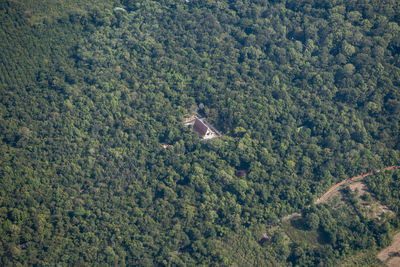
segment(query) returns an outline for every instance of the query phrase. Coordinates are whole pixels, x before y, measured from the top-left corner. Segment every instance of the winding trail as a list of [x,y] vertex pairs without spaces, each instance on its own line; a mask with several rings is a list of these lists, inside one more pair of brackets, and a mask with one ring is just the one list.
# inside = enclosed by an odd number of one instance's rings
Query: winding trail
[[[342,186],[353,183],[354,182],[359,181],[365,178],[366,177],[380,173],[386,171],[398,168],[400,168],[400,165],[395,165],[387,167],[386,168],[373,171],[346,179],[334,185],[319,198],[314,201],[315,204],[319,204],[324,202],[335,192],[339,190]],[[282,221],[287,221],[293,218],[294,217],[302,216],[302,212],[296,212],[291,214],[290,214],[282,218]]]
[[349,178],[346,179],[338,183],[333,186],[319,198],[315,200],[314,204],[318,204],[323,202],[327,200],[331,194],[339,190],[341,186],[349,184],[363,179],[366,177],[373,175],[389,170],[395,169],[400,167],[400,166],[396,165],[393,165],[380,170],[377,170],[373,171],[360,175]]

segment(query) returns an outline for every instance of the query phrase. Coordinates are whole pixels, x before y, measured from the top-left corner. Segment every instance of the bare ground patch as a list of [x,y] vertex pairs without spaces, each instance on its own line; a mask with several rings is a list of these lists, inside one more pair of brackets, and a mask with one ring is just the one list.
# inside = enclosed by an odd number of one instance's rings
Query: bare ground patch
[[387,263],[387,266],[392,267],[396,267],[400,266],[400,257],[395,257],[391,258]]
[[[386,214],[390,217],[394,215],[393,211],[392,211],[385,205],[384,205],[378,201],[376,201],[368,190],[368,188],[366,184],[360,181],[361,182],[355,182],[349,185],[350,190],[353,192],[358,192],[357,194],[359,202],[359,203],[364,209],[364,210],[368,216],[368,217],[376,219],[380,221],[385,214]],[[369,196],[370,201],[366,200],[361,196]]]
[[393,236],[393,240],[391,245],[390,246],[383,249],[377,256],[378,259],[386,264],[387,266],[392,267],[400,266],[400,232]]
[[359,193],[359,197],[360,196],[368,192],[368,188],[365,183],[361,182],[355,182],[351,184],[350,183],[349,187],[353,193],[354,192],[355,192],[357,189]]
[[295,217],[301,217],[302,215],[301,213],[295,212],[297,213],[293,213],[286,216],[282,218],[282,221],[285,222],[290,220]]
[[382,219],[383,215],[388,214],[389,218],[390,217],[394,216],[394,212],[387,207],[387,206],[377,203],[374,204],[370,206],[365,206],[370,209],[370,217],[373,218],[378,219],[380,222]]
[[[358,181],[347,185],[353,193],[357,193],[358,204],[361,206],[365,215],[371,218],[377,219],[380,222],[385,214],[389,217],[394,216],[394,212],[380,202],[375,199],[373,195],[369,191],[367,186],[363,181]],[[333,191],[325,201],[329,201],[332,203],[336,203],[332,208],[336,208],[343,204],[342,194],[341,194],[340,190],[336,190],[338,191]],[[293,217],[289,217],[290,220]]]

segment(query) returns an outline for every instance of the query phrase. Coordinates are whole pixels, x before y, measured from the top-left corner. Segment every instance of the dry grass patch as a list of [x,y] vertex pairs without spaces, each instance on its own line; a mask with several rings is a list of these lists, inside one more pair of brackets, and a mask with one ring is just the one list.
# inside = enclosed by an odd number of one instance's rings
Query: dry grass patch
[[354,193],[355,192],[357,192],[358,202],[363,208],[364,211],[369,218],[373,218],[378,220],[380,222],[385,214],[387,217],[391,217],[395,215],[394,214],[386,205],[384,205],[375,199],[368,190],[368,188],[366,184],[360,181],[361,182],[356,182],[349,185],[350,190]]
[[355,182],[351,184],[350,183],[349,187],[353,193],[354,192],[355,192],[357,189],[359,193],[359,196],[363,195],[368,192],[368,188],[365,183],[361,182]]
[[390,259],[386,264],[387,266],[392,267],[396,267],[400,266],[400,257],[394,257]]
[[11,0],[16,4],[24,9],[24,15],[29,21],[33,25],[42,23],[45,18],[51,21],[58,19],[72,12],[78,14],[86,14],[88,10],[95,8],[99,8],[107,13],[112,12],[113,7],[113,3],[111,2],[96,0],[83,1],[79,0],[70,0],[66,1],[58,0]]
[[373,250],[363,250],[342,260],[338,262],[338,266],[343,267],[363,266],[368,267],[383,267],[386,265],[376,258],[376,255],[377,251]]
[[386,264],[387,266],[392,267],[400,266],[400,232],[393,236],[393,240],[391,245],[390,246],[383,249],[377,256],[378,259]]

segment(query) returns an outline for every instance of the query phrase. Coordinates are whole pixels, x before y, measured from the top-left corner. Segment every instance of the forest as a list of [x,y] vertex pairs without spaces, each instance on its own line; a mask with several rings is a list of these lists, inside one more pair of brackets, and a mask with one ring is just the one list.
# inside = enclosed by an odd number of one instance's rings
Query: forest
[[[400,6],[397,0],[207,0],[93,0],[87,1],[35,0],[0,0],[0,266],[109,266],[333,266],[345,258],[367,249],[378,249],[389,245],[391,233],[400,229],[400,170],[395,170],[370,176],[365,181],[373,197],[388,206],[394,213],[380,220],[364,216],[353,192],[345,188],[342,193],[345,205],[313,204],[331,186],[347,178],[400,163]],[[183,124],[184,118],[192,116],[197,109],[222,133],[222,137],[205,141]],[[315,244],[293,240],[285,234],[281,218],[299,210],[305,215],[298,222],[305,233],[317,236]],[[267,242],[257,242],[264,233],[268,234]],[[245,176],[237,177],[237,170],[244,170]]]

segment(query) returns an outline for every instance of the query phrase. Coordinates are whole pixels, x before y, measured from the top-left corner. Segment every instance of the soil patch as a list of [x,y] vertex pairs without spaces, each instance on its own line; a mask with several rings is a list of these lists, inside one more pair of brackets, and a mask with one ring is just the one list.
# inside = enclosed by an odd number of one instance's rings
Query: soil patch
[[350,183],[349,187],[352,192],[358,191],[358,195],[356,196],[360,197],[366,195],[370,195],[370,197],[375,201],[366,201],[362,199],[364,198],[359,198],[359,204],[362,205],[367,213],[368,217],[376,219],[380,221],[382,218],[384,214],[388,213],[389,217],[392,217],[394,214],[387,206],[382,204],[374,199],[369,191],[367,185],[362,182],[355,182],[351,184]]
[[393,240],[391,245],[382,250],[377,256],[378,259],[383,262],[386,263],[387,266],[391,267],[400,266],[400,232],[393,236]]
[[367,185],[362,182],[357,182],[350,184],[349,187],[351,190],[353,192],[357,190],[358,190],[359,194],[360,195],[361,195],[365,194],[368,190]]
[[379,220],[377,221],[381,221],[384,214],[388,214],[388,217],[392,217],[394,216],[394,212],[387,207],[387,206],[379,204],[375,204],[377,205],[371,205],[373,206],[369,207],[371,210],[370,214],[372,215],[370,217]]
[[400,257],[395,257],[391,258],[387,263],[387,266],[392,267],[396,267],[400,266]]
[[285,222],[290,220],[295,217],[301,217],[302,215],[301,213],[295,212],[297,213],[293,213],[282,218],[282,221]]

